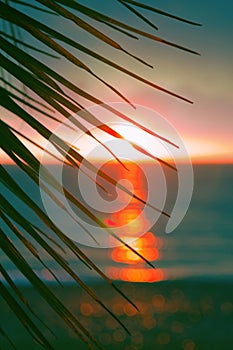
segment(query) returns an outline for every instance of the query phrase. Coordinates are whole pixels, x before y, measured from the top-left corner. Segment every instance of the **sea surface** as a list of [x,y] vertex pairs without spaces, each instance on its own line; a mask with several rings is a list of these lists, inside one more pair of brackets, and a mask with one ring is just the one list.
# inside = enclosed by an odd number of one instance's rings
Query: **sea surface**
[[[165,234],[159,225],[155,224],[150,230],[156,238],[149,243],[150,247],[156,249],[154,265],[162,271],[163,279],[191,278],[208,279],[232,279],[233,273],[233,171],[233,165],[194,165],[194,188],[191,203],[186,215],[180,225],[170,234]],[[96,264],[104,270],[110,272],[110,267],[120,268],[132,265],[127,263],[127,259],[112,259],[112,256],[117,256],[117,248],[99,248],[87,247],[80,243],[80,248],[89,255]],[[42,206],[39,189],[34,184],[22,171],[13,166],[6,166],[7,171],[32,199]],[[38,226],[47,230],[35,214],[4,187],[2,191],[15,208],[29,220]],[[104,216],[100,214],[101,219],[106,222],[110,221],[110,227],[114,220],[121,220],[125,224],[130,215],[136,215],[141,208],[131,203],[125,210],[119,211],[118,215],[110,214]],[[99,278],[67,251],[66,255],[70,263],[83,278],[92,279]],[[47,273],[42,265],[32,257],[25,247],[18,243],[24,255],[38,274],[53,282],[52,277]],[[4,254],[0,254],[0,261],[17,283],[26,283],[25,279]],[[42,250],[40,253],[46,263],[55,270],[57,276],[65,282],[73,282],[53,261],[51,257]],[[144,185],[137,176],[136,181],[135,193],[143,198]],[[75,178],[73,182],[65,181],[74,193]],[[10,233],[8,228],[4,225],[13,242],[17,241],[16,237]],[[109,172],[112,176],[120,174]],[[139,267],[148,268],[145,265]],[[143,254],[143,250],[139,251]]]
[[[119,289],[123,292],[138,306],[139,312],[100,277],[81,262],[67,248],[63,254],[70,266],[127,328],[131,335],[127,334],[120,324],[115,320],[56,264],[51,257],[32,241],[44,262],[62,282],[63,287],[59,285],[49,271],[37,260],[33,257],[3,223],[3,228],[33,269],[55,294],[90,332],[105,350],[231,350],[233,346],[233,214],[233,165],[194,165],[195,178],[193,196],[188,212],[179,226],[170,234],[165,234],[163,218],[131,245],[157,268],[152,268],[135,254],[121,246],[107,248],[79,246],[99,268],[112,278]],[[31,316],[44,335],[50,342],[55,350],[74,349],[84,350],[88,348],[78,339],[76,334],[66,327],[60,319],[4,254],[0,251],[0,261],[20,289],[36,316]],[[43,349],[32,338],[12,312],[10,306],[0,298],[0,320],[1,328],[19,350],[36,350]],[[136,216],[143,206],[133,199],[125,209],[112,214],[99,213],[102,220],[111,227],[124,224]],[[42,206],[39,190],[23,173],[13,166],[6,166],[7,171],[32,199]],[[2,191],[12,205],[28,219],[47,233],[52,234],[40,221],[36,215],[4,187]],[[143,178],[138,171],[130,175],[138,195],[145,199],[146,185]],[[64,180],[70,191],[76,191],[76,183],[69,171]],[[0,333],[0,349],[8,350],[12,348],[6,337]],[[171,189],[172,194],[165,206],[166,211],[171,210],[176,194],[174,185]],[[110,200],[117,195],[111,185],[104,193],[98,190],[102,197],[106,199],[106,193],[111,195]],[[112,176],[119,180],[123,172],[110,167]],[[143,218],[130,231],[134,234],[139,224],[145,222]],[[40,318],[55,334],[54,336],[36,317]]]

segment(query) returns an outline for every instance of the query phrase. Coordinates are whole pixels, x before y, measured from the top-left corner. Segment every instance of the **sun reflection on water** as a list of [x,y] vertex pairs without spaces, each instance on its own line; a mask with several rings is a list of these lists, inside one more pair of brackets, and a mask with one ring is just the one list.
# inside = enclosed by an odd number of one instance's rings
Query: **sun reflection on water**
[[[138,238],[138,232],[142,232],[148,223],[148,218],[144,215],[140,215],[144,206],[144,204],[133,197],[126,207],[109,215],[110,216],[104,218],[104,221],[110,228],[128,226],[127,232],[121,232],[119,237],[126,242],[131,242],[130,246],[144,257],[148,261],[152,262],[161,259],[161,249],[163,242],[161,238],[157,237],[151,232],[147,232]],[[120,245],[110,250],[109,256],[115,265],[107,267],[106,272],[111,279],[132,282],[153,282],[165,280],[164,271],[160,268],[151,268],[141,257],[124,245]],[[110,172],[111,176],[117,179],[125,179],[130,181],[132,187],[135,195],[146,201],[147,197],[147,180],[140,168],[136,163],[126,162],[128,170],[110,161],[108,164],[102,167],[102,170]],[[123,202],[128,200],[128,195],[121,191],[118,199]],[[109,191],[115,191],[112,187]]]

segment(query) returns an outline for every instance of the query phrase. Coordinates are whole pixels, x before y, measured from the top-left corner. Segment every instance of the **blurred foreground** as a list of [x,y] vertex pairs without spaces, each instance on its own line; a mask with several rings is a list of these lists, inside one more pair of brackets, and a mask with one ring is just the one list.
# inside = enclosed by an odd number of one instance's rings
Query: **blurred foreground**
[[[186,280],[157,282],[152,284],[138,283],[118,283],[119,287],[139,306],[140,312],[136,310],[119,296],[108,286],[102,283],[92,284],[94,290],[125,324],[132,335],[128,336],[125,331],[92,300],[78,287],[66,285],[65,288],[59,287],[51,287],[73,312],[78,316],[80,320],[93,334],[105,349],[119,349],[132,350],[143,349],[147,350],[160,349],[176,350],[180,349],[189,350],[229,350],[233,349],[233,335],[232,331],[233,317],[233,306],[232,302],[233,288],[233,283],[225,281],[217,282],[212,280],[206,281],[190,280]],[[65,349],[87,349],[71,331],[65,328],[58,318],[39,296],[29,287],[22,287],[23,291],[36,312],[54,331],[57,336],[57,340],[42,326],[44,333],[52,343],[56,350]],[[9,334],[19,350],[24,349],[42,349],[31,338],[11,313],[5,303],[0,303],[1,316],[5,315],[3,321],[4,329]],[[2,338],[1,349],[9,349],[9,344]]]

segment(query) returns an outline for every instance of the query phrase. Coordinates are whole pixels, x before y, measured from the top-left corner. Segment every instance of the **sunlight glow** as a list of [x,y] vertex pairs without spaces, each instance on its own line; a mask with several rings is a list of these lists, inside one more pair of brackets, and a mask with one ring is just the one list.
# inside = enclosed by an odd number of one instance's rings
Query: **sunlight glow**
[[[139,151],[136,147],[138,146],[155,157],[170,158],[168,150],[160,140],[144,131],[130,124],[123,123],[119,123],[115,125],[110,126],[121,135],[122,135],[123,139],[115,138],[98,129],[92,130],[92,134],[101,142],[109,147],[113,153],[121,159],[128,159],[132,161],[149,161],[153,159],[151,157]],[[94,139],[87,135],[83,135],[77,142],[76,146],[80,148],[80,152],[82,156],[89,157],[92,159],[108,160],[112,157],[109,152]]]
[[[162,269],[157,269],[155,270],[145,266],[145,261],[132,251],[128,248],[124,246],[120,246],[112,250],[111,255],[112,260],[116,262],[125,264],[123,267],[109,267],[107,270],[109,277],[116,280],[121,280],[131,282],[153,282],[160,281],[164,279],[164,274]],[[159,249],[162,245],[162,240],[154,236],[152,232],[148,232],[136,240],[135,242],[131,243],[131,247],[149,261],[154,261],[160,258],[160,254]],[[130,266],[125,266],[127,263]]]
[[130,282],[156,282],[164,280],[164,274],[162,270],[160,269],[156,269],[136,268],[129,268],[125,267],[120,269],[115,267],[112,267],[107,269],[107,273],[110,278],[114,280],[120,280]]
[[[208,137],[205,139],[194,136],[182,135],[183,139],[193,163],[199,163],[208,164],[212,163],[217,164],[233,164],[233,155],[230,150],[230,146],[228,141],[220,143],[216,142],[216,138],[210,138]],[[170,155],[169,154],[160,141],[153,137],[153,142],[151,142],[152,139],[143,131],[133,126],[122,123],[113,128],[129,141],[139,144],[154,155],[163,159],[169,159]],[[80,148],[81,155],[88,156],[88,154],[93,148],[97,148],[90,160],[105,159],[109,159],[110,154],[100,146],[100,144],[85,133],[73,146]],[[153,160],[134,149],[130,143],[124,140],[117,139],[114,147],[116,151],[119,150],[124,149],[125,158],[138,161],[153,161]],[[20,139],[33,153],[37,159],[41,160],[43,151],[21,138]],[[112,136],[108,135],[104,132],[95,129],[95,136],[100,140],[104,142],[112,140]],[[7,156],[3,150],[0,150],[0,158],[2,164],[13,164],[13,161]],[[33,140],[42,146],[45,146],[45,142],[42,138],[35,134],[33,136]],[[57,164],[59,162],[54,158],[50,157],[45,163]],[[26,130],[25,133],[28,137],[31,137],[31,132],[27,135]],[[56,155],[61,158],[60,154],[56,151]]]

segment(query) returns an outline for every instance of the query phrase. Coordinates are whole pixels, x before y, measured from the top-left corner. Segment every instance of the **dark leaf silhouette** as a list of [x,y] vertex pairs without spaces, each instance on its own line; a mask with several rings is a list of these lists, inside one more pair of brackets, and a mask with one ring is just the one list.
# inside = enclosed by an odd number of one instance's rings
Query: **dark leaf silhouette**
[[[86,46],[71,36],[63,33],[56,28],[56,18],[72,23],[78,33],[86,33],[95,41],[138,62],[149,69],[153,68],[148,58],[140,57],[127,49],[128,40],[134,40],[135,48],[140,39],[147,38],[152,42],[170,46],[176,49],[198,55],[196,51],[158,36],[98,11],[73,0],[36,0],[32,1],[10,0],[0,0],[0,20],[2,24],[0,32],[0,101],[3,119],[0,123],[0,144],[4,153],[36,186],[40,186],[56,205],[64,211],[98,244],[98,240],[74,217],[69,213],[53,190],[58,194],[62,191],[57,181],[47,169],[42,165],[28,145],[24,144],[23,140],[51,156],[54,161],[61,162],[72,168],[80,169],[83,164],[87,171],[81,170],[104,191],[108,191],[90,175],[98,172],[96,166],[82,156],[79,149],[54,133],[50,128],[50,122],[61,123],[70,131],[81,131],[97,142],[109,152],[122,167],[128,168],[117,156],[88,129],[86,123],[117,139],[124,139],[122,135],[91,112],[85,107],[85,103],[95,104],[156,138],[177,148],[176,144],[165,135],[161,135],[140,124],[132,118],[107,104],[104,95],[100,98],[84,90],[81,85],[74,83],[48,62],[63,60],[81,70],[93,79],[93,84],[99,82],[115,96],[121,99],[134,108],[134,104],[115,86],[98,74],[85,57],[89,56],[104,65],[155,89],[186,102],[193,103],[190,99],[146,79],[138,73],[125,68],[123,64],[95,51],[87,42]],[[133,300],[122,291],[109,278],[50,218],[47,214],[25,190],[23,184],[19,185],[4,165],[0,169],[0,176],[3,186],[32,212],[42,224],[43,229],[24,215],[17,206],[1,195],[1,218],[7,232],[1,231],[0,245],[5,257],[12,262],[64,323],[90,348],[102,348],[95,338],[78,319],[50,289],[43,279],[37,275],[17,245],[18,240],[29,255],[48,271],[56,283],[62,286],[61,282],[54,271],[44,261],[41,252],[46,252],[61,269],[105,310],[128,333],[128,329],[106,304],[79,276],[78,272],[71,268],[66,253],[68,252],[85,264],[87,268],[92,269],[124,299],[138,310]],[[44,320],[38,318],[33,307],[23,294],[4,266],[0,264],[0,294],[33,339],[47,349],[53,349],[50,340],[45,337],[42,329],[46,328],[55,336]],[[200,24],[163,11],[135,0],[115,0],[115,4],[135,16],[149,26],[151,30],[157,30],[157,26],[145,16],[148,11],[189,24],[198,25]],[[69,202],[85,215],[153,268],[155,267],[141,254],[122,239],[113,233],[105,223],[88,209],[82,201],[65,188],[64,193]],[[142,204],[150,206],[147,202],[120,184],[104,171],[99,170],[98,174],[104,180],[129,195]],[[50,141],[57,153],[50,152],[38,141],[15,125],[16,118],[46,141]],[[128,141],[137,151],[177,171],[173,165],[148,152],[136,143]],[[0,331],[13,349],[18,347],[2,327]],[[109,27],[123,39],[122,43],[107,31]],[[169,217],[169,213],[151,206],[155,210]],[[39,21],[40,16],[45,16],[46,21]],[[17,237],[17,241],[11,240],[8,231],[11,236]],[[24,33],[29,40],[24,40]]]

